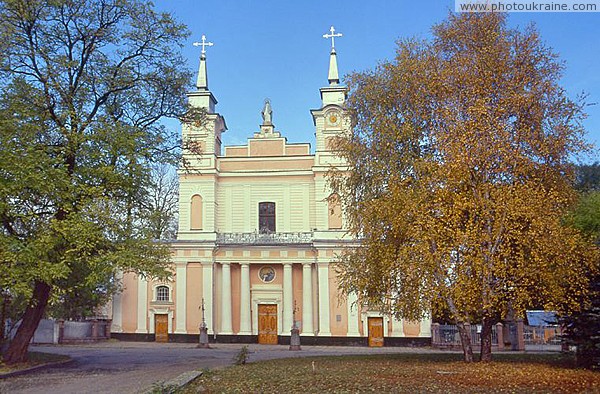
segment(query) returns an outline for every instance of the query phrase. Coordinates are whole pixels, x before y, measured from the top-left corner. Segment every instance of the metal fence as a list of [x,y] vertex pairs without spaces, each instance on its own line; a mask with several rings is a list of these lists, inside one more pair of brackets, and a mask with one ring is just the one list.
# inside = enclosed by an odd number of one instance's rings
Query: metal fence
[[313,242],[314,233],[310,232],[283,232],[269,233],[250,232],[246,233],[217,233],[216,243],[225,245],[229,244],[252,245],[294,244],[309,244]]
[[[524,324],[522,320],[509,323],[504,325],[500,323],[492,326],[492,347],[498,350],[508,349],[515,350],[560,351],[562,334],[560,326],[529,326]],[[440,348],[461,348],[461,341],[457,326],[453,325],[441,325],[433,323],[432,328],[432,346]],[[478,347],[481,345],[481,325],[465,325],[470,329],[472,347]]]
[[[461,347],[461,343],[460,334],[456,325],[444,325],[432,324],[432,344],[434,347],[447,348]],[[473,346],[481,346],[481,325],[466,325],[470,328],[471,342]],[[492,328],[492,346],[498,346],[498,340],[497,327],[495,324]]]

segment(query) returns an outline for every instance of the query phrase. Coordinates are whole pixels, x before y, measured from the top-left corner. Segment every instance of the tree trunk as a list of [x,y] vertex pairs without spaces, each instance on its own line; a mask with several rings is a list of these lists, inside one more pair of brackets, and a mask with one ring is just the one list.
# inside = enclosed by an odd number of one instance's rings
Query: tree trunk
[[464,357],[464,362],[473,362],[473,352],[471,342],[470,327],[467,327],[464,322],[458,322],[457,325],[461,341]]
[[30,341],[34,334],[45,311],[50,294],[51,288],[49,285],[43,282],[36,281],[32,297],[30,302],[26,309],[19,327],[14,338],[11,342],[7,351],[4,357],[4,361],[8,364],[12,364],[27,361],[27,352]]
[[0,348],[2,347],[1,346],[4,342],[5,338],[5,334],[6,328],[5,324],[7,317],[8,301],[9,303],[8,295],[4,295],[3,297],[2,304],[2,309],[0,313]]
[[492,361],[492,355],[491,351],[492,345],[492,325],[493,321],[489,316],[485,316],[482,320],[481,340],[480,361],[484,362],[488,362]]

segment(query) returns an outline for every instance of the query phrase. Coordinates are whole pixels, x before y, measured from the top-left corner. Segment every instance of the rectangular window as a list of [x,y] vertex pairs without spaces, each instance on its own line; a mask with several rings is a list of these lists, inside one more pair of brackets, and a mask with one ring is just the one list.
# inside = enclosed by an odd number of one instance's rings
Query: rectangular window
[[260,202],[259,205],[259,229],[260,233],[272,233],[276,231],[275,204],[274,202]]

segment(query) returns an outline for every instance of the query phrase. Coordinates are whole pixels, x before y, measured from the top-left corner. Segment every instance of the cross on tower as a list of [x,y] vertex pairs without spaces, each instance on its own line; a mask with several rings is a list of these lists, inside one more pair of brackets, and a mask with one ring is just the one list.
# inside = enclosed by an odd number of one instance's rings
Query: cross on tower
[[196,46],[202,46],[201,53],[203,56],[206,52],[205,47],[209,47],[215,45],[211,42],[207,42],[206,39],[205,35],[202,35],[201,38],[201,42],[194,42],[193,45]]
[[335,33],[335,29],[334,26],[331,26],[330,29],[331,34],[325,34],[324,33],[323,38],[331,38],[332,45],[332,49],[334,49],[335,43],[334,41],[335,37],[342,37],[342,33]]

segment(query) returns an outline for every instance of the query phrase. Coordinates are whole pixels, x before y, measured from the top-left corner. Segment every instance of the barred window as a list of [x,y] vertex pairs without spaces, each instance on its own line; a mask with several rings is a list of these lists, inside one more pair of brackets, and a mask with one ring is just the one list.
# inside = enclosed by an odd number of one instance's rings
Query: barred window
[[275,202],[260,202],[259,205],[259,231],[262,233],[272,233],[276,231]]
[[162,301],[164,302],[169,301],[170,292],[168,287],[166,286],[158,286],[156,289],[156,300],[158,301]]

